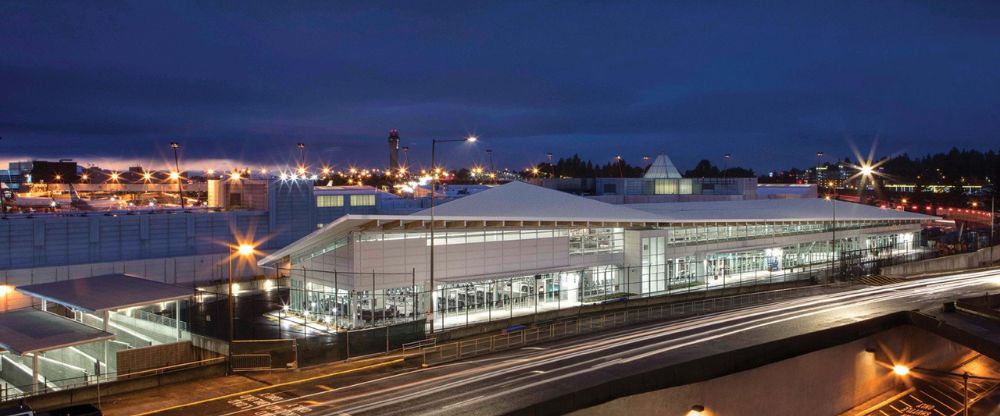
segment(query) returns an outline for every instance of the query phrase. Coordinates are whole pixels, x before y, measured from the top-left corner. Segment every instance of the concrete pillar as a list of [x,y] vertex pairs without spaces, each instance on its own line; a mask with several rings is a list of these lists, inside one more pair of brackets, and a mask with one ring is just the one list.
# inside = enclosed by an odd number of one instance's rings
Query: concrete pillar
[[[110,311],[103,311],[103,322],[102,329],[104,332],[108,332],[110,316]],[[109,340],[105,340],[103,343],[103,361],[108,364],[108,353],[109,355],[108,346]]]
[[39,370],[39,358],[38,353],[32,353],[32,392],[36,394],[39,392],[40,377]]
[[42,299],[41,302],[41,310],[43,311],[47,311],[47,301],[46,299]]
[[181,341],[182,336],[181,323],[181,301],[176,299],[174,303],[175,309],[175,319],[176,337],[177,341]]

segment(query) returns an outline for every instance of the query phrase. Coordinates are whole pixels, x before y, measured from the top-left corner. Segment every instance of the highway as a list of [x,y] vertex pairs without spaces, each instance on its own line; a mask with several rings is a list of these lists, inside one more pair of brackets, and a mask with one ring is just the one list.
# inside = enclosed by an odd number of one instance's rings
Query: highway
[[429,414],[452,415],[491,415],[512,412],[550,397],[580,388],[599,384],[608,378],[638,373],[653,367],[663,366],[866,319],[892,312],[939,307],[942,302],[1000,289],[1000,270],[949,275],[928,279],[779,301],[768,304],[678,320],[651,323],[516,349],[464,361],[421,369],[404,369],[370,378],[320,380],[306,385],[289,386],[172,410],[164,414],[282,415],[309,414],[362,415]]

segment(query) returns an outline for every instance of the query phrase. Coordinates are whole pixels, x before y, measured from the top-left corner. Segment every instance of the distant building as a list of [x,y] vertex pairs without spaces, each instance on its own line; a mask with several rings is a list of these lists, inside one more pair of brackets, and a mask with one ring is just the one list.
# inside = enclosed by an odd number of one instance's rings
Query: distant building
[[388,137],[389,153],[389,168],[393,171],[398,171],[400,166],[399,161],[399,149],[400,137],[397,129],[391,129]]

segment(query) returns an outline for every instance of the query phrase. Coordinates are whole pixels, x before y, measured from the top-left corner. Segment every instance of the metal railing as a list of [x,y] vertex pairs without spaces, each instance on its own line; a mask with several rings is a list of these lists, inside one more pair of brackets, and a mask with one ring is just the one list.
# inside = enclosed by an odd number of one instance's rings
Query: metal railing
[[[144,310],[137,309],[132,311],[132,316],[133,318],[150,322],[174,328],[178,327],[176,319],[148,312]],[[180,321],[180,329],[183,331],[188,331],[188,322]]]
[[437,338],[428,338],[423,340],[407,343],[402,344],[402,351],[405,352],[416,349],[436,346]]
[[253,371],[272,370],[272,363],[271,354],[235,354],[231,356],[231,370],[235,372],[244,371]]
[[577,317],[511,331],[495,335],[424,347],[419,350],[424,365],[437,364],[553,340],[644,322],[684,317],[767,303],[783,297],[786,292],[780,291],[756,292],[726,297],[710,298],[678,303],[639,307],[606,313],[601,315]]

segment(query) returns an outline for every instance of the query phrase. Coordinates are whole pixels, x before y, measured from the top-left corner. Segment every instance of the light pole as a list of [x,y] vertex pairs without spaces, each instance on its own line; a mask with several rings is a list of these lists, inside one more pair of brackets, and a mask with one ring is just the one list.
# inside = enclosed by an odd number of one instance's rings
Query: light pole
[[[0,214],[2,214],[5,218],[6,216],[6,200],[5,195],[2,193],[4,192],[1,185],[0,188]],[[2,140],[2,136],[0,136],[0,140]],[[8,177],[10,171],[8,169]],[[13,193],[13,190],[10,191]]]
[[177,178],[178,194],[180,201],[181,208],[184,209],[185,208],[185,204],[182,191],[181,174],[180,175],[178,150],[180,146],[178,142],[170,142],[170,146],[173,150],[175,158],[175,170]]
[[300,161],[299,162],[301,167],[305,166],[304,150],[305,146],[304,143],[299,142],[296,145],[299,151],[299,157]]
[[863,204],[865,203],[865,192],[867,187],[866,182],[870,182],[874,185],[874,168],[871,164],[863,162],[859,168],[860,183],[859,190],[860,193],[859,202]]
[[430,290],[430,314],[431,318],[430,333],[434,333],[434,318],[433,314],[435,305],[433,300],[434,284],[434,276],[435,236],[435,220],[434,222],[437,178],[436,165],[436,145],[439,143],[446,143],[467,142],[472,143],[477,141],[476,136],[470,136],[464,139],[446,139],[444,140],[432,139],[431,183],[431,212],[430,216],[431,218],[429,230],[430,242],[430,250],[429,254],[430,262],[429,270]]
[[548,164],[550,165],[551,177],[554,178],[555,176],[555,172],[553,162],[553,153],[549,152],[548,151],[547,156]]
[[493,160],[493,150],[491,149],[486,149],[486,153],[488,154],[490,167],[490,172],[493,173],[495,172],[495,168]]
[[232,374],[232,347],[234,339],[234,311],[233,288],[234,281],[233,270],[233,258],[237,253],[241,258],[251,256],[254,252],[254,246],[250,244],[242,243],[238,245],[232,244],[229,245],[228,269],[228,277],[227,306],[229,318],[229,369]]
[[836,268],[837,246],[837,240],[836,233],[837,229],[836,214],[837,190],[835,186],[833,189],[833,196],[831,199],[828,195],[827,199],[831,201],[832,207],[832,238],[831,269],[831,282],[833,278]]
[[996,191],[995,186],[991,190],[991,203],[990,222],[991,220],[990,229],[990,264],[992,265],[994,262],[994,254],[995,248],[993,247],[995,244],[994,236],[994,232],[996,220],[995,218],[996,212],[995,202],[996,198]]
[[730,158],[731,160],[731,155],[730,153],[726,153],[725,155],[724,153],[724,162],[722,174],[723,178],[727,177],[728,166]]

